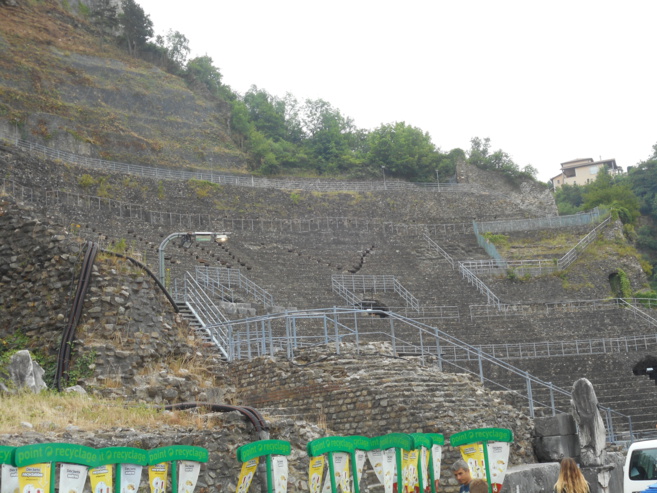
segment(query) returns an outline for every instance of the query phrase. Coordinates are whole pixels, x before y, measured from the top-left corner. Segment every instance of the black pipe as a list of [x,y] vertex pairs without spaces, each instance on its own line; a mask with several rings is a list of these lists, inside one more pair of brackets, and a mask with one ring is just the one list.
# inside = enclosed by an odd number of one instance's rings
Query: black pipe
[[223,404],[217,404],[205,402],[182,402],[184,403],[169,404],[164,406],[164,410],[183,410],[192,409],[198,407],[206,407],[215,412],[228,412],[237,411],[241,413],[251,421],[257,432],[265,431],[268,430],[268,426],[262,415],[256,410],[252,408],[243,406],[235,406]]
[[107,250],[103,249],[101,251],[104,253],[113,255],[118,257],[123,258],[128,260],[135,265],[143,269],[156,283],[167,298],[173,307],[176,313],[179,313],[179,309],[176,303],[166,288],[159,279],[146,265],[139,261],[129,256]]

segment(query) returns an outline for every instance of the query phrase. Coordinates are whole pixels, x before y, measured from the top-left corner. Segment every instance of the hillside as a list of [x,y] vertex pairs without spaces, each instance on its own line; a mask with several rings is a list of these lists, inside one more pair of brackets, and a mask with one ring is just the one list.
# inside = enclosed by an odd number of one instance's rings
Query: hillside
[[[235,447],[268,435],[243,412],[248,406],[265,415],[271,438],[290,439],[297,462],[291,474],[290,491],[308,491],[303,453],[306,441],[324,435],[435,432],[447,435],[474,427],[510,427],[515,433],[511,464],[533,463],[532,418],[569,411],[571,383],[582,376],[593,382],[614,428],[614,439],[628,439],[653,432],[657,394],[650,379],[633,377],[632,365],[657,349],[657,315],[631,298],[647,286],[645,268],[616,216],[603,214],[574,226],[560,223],[551,191],[525,176],[513,178],[457,160],[454,186],[423,186],[388,177],[387,185],[349,189],[355,182],[325,179],[345,186],[323,189],[318,178],[290,181],[254,177],[240,185],[130,173],[108,166],[114,161],[172,168],[202,168],[218,172],[244,173],[246,160],[230,136],[228,103],[188,88],[183,80],[125,54],[97,36],[91,25],[53,0],[0,6],[0,360],[18,349],[29,348],[45,368],[48,383],[55,382],[70,315],[80,310],[71,341],[71,368],[63,376],[67,386],[78,384],[99,407],[112,414],[115,402],[130,407],[205,403],[187,413],[157,410],[142,420],[120,415],[106,422],[93,412],[90,420],[51,415],[41,406],[23,416],[33,430],[26,433],[17,411],[0,428],[3,444],[64,440],[99,446],[137,444],[150,448],[172,441],[210,447],[213,463],[204,472],[204,492],[235,490]],[[475,222],[524,226],[497,234],[502,256],[507,261],[545,262],[553,268],[568,251],[577,253],[571,264],[532,275],[497,269],[475,235]],[[46,159],[28,143],[104,159],[92,168],[70,162],[68,153]],[[103,249],[90,268],[89,292],[80,300],[75,293],[86,255],[98,245]],[[446,446],[443,476],[447,493],[459,490],[447,469],[459,452]],[[228,235],[226,243],[194,241],[183,234],[209,231]],[[212,405],[243,408],[219,417]],[[160,254],[163,239],[180,233]],[[555,220],[555,228],[537,225],[544,219]]]
[[243,165],[243,158],[231,138],[228,126],[229,105],[200,91],[192,92],[182,79],[162,71],[153,65],[129,56],[99,36],[88,20],[64,8],[55,0],[41,2],[19,2],[17,7],[0,6],[0,130],[11,131],[17,128],[21,137],[80,154],[112,160],[155,164],[178,167],[190,165],[210,169],[240,169]]

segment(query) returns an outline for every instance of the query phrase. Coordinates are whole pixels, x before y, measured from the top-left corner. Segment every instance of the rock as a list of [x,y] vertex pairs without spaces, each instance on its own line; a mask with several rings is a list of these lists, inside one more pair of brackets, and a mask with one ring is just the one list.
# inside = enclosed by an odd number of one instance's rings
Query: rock
[[22,350],[15,353],[11,358],[7,367],[8,374],[15,389],[19,389],[26,388],[31,390],[32,392],[37,393],[47,388],[46,384],[43,380],[43,376],[45,372],[37,362],[33,360],[28,350]]
[[590,380],[583,378],[576,381],[574,385],[571,399],[571,403],[573,410],[573,415],[579,428],[579,436],[581,459],[581,466],[602,466],[605,462],[605,450],[606,431],[602,417],[597,407],[598,400]]
[[74,385],[74,386],[66,388],[64,392],[71,393],[76,393],[86,395],[87,393],[85,389],[79,385]]

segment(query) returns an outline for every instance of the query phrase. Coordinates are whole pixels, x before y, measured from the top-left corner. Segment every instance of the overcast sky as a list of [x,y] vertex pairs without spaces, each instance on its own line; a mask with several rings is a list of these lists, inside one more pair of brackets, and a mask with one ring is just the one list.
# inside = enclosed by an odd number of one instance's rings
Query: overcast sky
[[657,0],[553,0],[549,2],[497,0],[407,0],[403,2],[360,0],[235,0],[227,2],[212,0],[135,0],[151,18],[157,35],[172,29],[188,37],[193,56],[209,55],[222,74],[224,82],[243,95],[253,84],[279,97],[291,92],[299,100],[323,98],[362,128],[373,129],[383,123],[402,121],[428,132],[442,152],[458,147],[468,150],[471,137],[490,137],[493,149],[504,149],[521,168],[528,163],[539,169],[539,179],[546,180],[558,173],[560,163],[577,158],[615,158],[624,169],[648,158],[657,139],[657,85],[655,81]]

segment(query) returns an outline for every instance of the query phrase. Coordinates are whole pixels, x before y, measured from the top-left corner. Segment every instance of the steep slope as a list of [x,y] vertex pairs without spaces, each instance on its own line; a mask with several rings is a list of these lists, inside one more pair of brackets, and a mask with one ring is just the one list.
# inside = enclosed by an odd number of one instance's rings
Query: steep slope
[[0,130],[19,132],[21,137],[73,152],[113,160],[179,166],[192,162],[211,169],[239,168],[242,164],[242,156],[235,148],[228,131],[229,106],[226,102],[194,93],[186,85],[184,81],[140,60],[130,57],[96,35],[91,25],[66,10],[53,0],[44,2],[24,4],[14,7],[0,5]]

